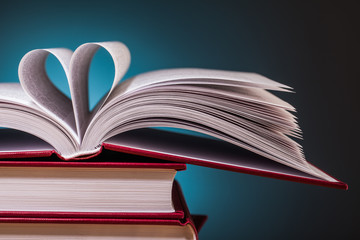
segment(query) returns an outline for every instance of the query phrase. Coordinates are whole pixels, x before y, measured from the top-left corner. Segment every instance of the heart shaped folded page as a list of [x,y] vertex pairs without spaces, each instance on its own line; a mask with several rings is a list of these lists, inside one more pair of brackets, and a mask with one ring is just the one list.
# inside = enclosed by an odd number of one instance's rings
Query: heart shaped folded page
[[[119,42],[102,42],[100,43],[86,43],[77,48],[74,54],[71,50],[63,48],[47,49],[38,49],[28,52],[22,59],[19,65],[19,76],[20,82],[23,88],[36,104],[40,106],[47,114],[51,115],[66,126],[70,127],[69,131],[73,130],[77,132],[76,137],[80,143],[88,124],[91,118],[91,112],[89,111],[88,90],[88,75],[91,61],[98,48],[102,47],[108,51],[112,58],[115,68],[115,74],[112,86],[105,98],[102,99],[98,106],[100,108],[125,74],[130,64],[130,53],[126,46]],[[66,75],[71,95],[71,100],[62,93],[51,81],[46,73],[45,62],[48,54],[54,55],[61,64]]]

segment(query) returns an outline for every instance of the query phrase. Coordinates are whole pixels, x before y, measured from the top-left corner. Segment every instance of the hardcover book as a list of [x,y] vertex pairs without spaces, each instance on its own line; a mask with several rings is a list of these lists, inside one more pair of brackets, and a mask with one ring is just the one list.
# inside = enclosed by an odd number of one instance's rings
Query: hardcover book
[[[48,145],[43,143],[37,144],[20,140],[25,135],[20,132],[9,133],[7,129],[2,129],[1,134],[2,141],[0,157],[5,158],[58,155],[61,159],[72,160],[90,158],[100,153],[103,148],[111,150],[154,157],[272,177],[346,189],[347,185],[327,174],[306,161],[301,146],[292,138],[301,138],[301,131],[293,114],[295,110],[291,105],[272,94],[268,90],[290,92],[291,88],[255,73],[250,73],[202,69],[165,69],[141,74],[120,82],[130,65],[130,53],[126,46],[119,42],[84,43],[73,52],[67,49],[39,49],[31,51],[22,58],[19,67],[19,83],[1,83],[0,88],[0,126],[27,132],[44,140]],[[106,49],[114,60],[115,76],[111,89],[99,102],[93,110],[89,111],[88,94],[88,74],[91,60],[99,47]],[[67,77],[71,95],[70,100],[51,83],[44,66],[48,54],[54,55],[60,62]],[[149,127],[167,127],[180,128],[202,133],[217,139],[190,137],[162,132]],[[6,136],[11,136],[15,141],[9,141]]]
[[22,216],[0,217],[0,228],[1,230],[0,239],[100,239],[198,239],[198,232],[206,220],[206,216],[194,216],[194,220],[190,214],[178,184],[175,181],[174,190],[174,195],[183,215],[178,218],[154,218],[151,214],[140,217],[130,217],[124,214],[122,217],[108,218],[103,218],[95,214],[81,217],[79,216],[70,218],[66,216],[41,217]]
[[[184,215],[179,199],[178,192],[173,186],[175,173],[186,169],[186,165],[182,163],[177,163],[142,157],[131,157],[132,161],[123,162],[118,159],[130,159],[122,154],[115,154],[111,151],[102,153],[102,159],[96,157],[88,161],[65,162],[48,159],[47,161],[0,161],[0,217],[31,217],[50,218],[54,217],[81,218],[87,217],[108,218],[155,218],[182,219]],[[100,161],[106,157],[107,161]]]

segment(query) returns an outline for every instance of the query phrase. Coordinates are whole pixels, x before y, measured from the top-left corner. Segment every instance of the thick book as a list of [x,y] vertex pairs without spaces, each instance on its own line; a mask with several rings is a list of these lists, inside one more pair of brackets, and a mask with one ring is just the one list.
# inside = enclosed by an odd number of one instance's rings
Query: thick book
[[[100,153],[102,148],[167,159],[285,179],[341,188],[348,188],[345,184],[330,176],[306,161],[300,145],[292,138],[301,138],[301,131],[293,114],[295,110],[291,105],[272,94],[267,90],[292,91],[289,87],[254,73],[201,69],[165,69],[141,74],[120,82],[130,65],[130,53],[126,46],[119,42],[84,43],[73,52],[67,49],[37,49],[29,52],[22,59],[19,65],[19,83],[4,83],[0,85],[0,126],[24,131],[42,139],[51,145],[43,148],[31,143],[26,150],[18,143],[14,145],[6,144],[2,147],[0,156],[4,158],[15,157],[47,156],[53,153],[66,160],[88,158]],[[110,90],[99,102],[93,110],[89,110],[88,91],[88,73],[92,58],[99,47],[106,49],[114,60],[115,74],[114,81]],[[185,129],[202,133],[218,139],[202,139],[198,145],[208,144],[205,151],[191,147],[192,151],[187,151],[187,146],[170,146],[176,137],[165,140],[162,133],[156,134],[153,130],[143,129],[150,127],[168,127]],[[49,54],[53,55],[60,61],[67,78],[72,99],[67,97],[52,84],[46,73],[44,65]],[[255,154],[249,157],[236,156],[243,148]],[[165,141],[165,145],[153,144],[158,141]],[[155,133],[147,138],[145,145],[143,137]],[[259,156],[259,161],[253,161],[254,156]],[[2,138],[7,141],[6,136],[2,134]],[[135,132],[138,136],[132,137]]]
[[174,195],[184,215],[178,218],[154,218],[150,215],[139,218],[129,217],[125,215],[121,218],[102,218],[97,215],[89,215],[85,217],[68,217],[64,216],[50,217],[38,217],[24,216],[6,217],[0,216],[0,239],[99,239],[193,239],[198,239],[198,232],[206,220],[206,216],[191,216],[179,186],[175,181],[174,188]]
[[92,161],[81,162],[49,161],[0,161],[0,217],[55,217],[82,218],[86,217],[111,218],[158,218],[179,219],[184,217],[177,191],[173,186],[175,176],[177,171],[186,170],[186,165],[182,163],[167,162],[138,156],[138,161],[121,162],[117,159],[119,154],[110,154],[105,155],[109,162],[100,161],[96,158]]

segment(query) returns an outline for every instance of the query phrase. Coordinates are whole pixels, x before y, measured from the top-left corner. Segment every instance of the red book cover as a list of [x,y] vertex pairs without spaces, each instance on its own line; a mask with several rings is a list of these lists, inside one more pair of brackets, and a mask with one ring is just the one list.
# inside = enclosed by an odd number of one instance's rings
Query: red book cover
[[[67,159],[68,162],[79,160],[93,159],[99,155],[99,160],[103,159],[101,153],[104,149],[116,152],[126,153],[136,156],[142,156],[170,161],[179,162],[220,169],[255,175],[322,186],[343,189],[349,188],[346,184],[326,174],[331,181],[322,179],[286,166],[226,142],[214,139],[194,136],[152,129],[140,129],[121,134],[110,139],[104,142],[99,150],[96,154],[74,159]],[[49,145],[41,140],[22,132],[6,129],[1,129],[2,138],[0,138],[0,158],[9,160],[13,159],[22,158],[38,159],[40,161],[47,161],[50,156],[55,155],[59,158],[65,160]]]

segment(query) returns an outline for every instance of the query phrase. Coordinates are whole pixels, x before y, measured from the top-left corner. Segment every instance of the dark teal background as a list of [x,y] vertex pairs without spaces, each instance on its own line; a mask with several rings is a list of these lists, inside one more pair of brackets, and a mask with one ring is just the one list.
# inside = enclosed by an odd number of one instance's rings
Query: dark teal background
[[[359,235],[359,142],[359,42],[359,3],[348,1],[269,1],[205,1],[201,2],[193,1],[32,1],[1,1],[0,8],[0,82],[18,82],[17,68],[22,55],[35,48],[63,47],[74,49],[84,42],[117,40],[125,43],[131,51],[132,61],[127,77],[151,70],[178,67],[197,67],[256,72],[295,88],[296,94],[277,94],[297,108],[300,125],[304,133],[303,147],[308,160],[336,177],[349,184],[350,190],[344,191],[271,179],[189,165],[187,171],[179,173],[177,178],[181,184],[191,212],[208,215],[209,219],[200,234],[200,239],[349,239]],[[106,52],[100,51],[95,58],[91,70],[91,105],[96,102],[111,84],[114,69]],[[60,65],[50,58],[48,64],[49,74],[65,92],[64,74],[56,67]]]

